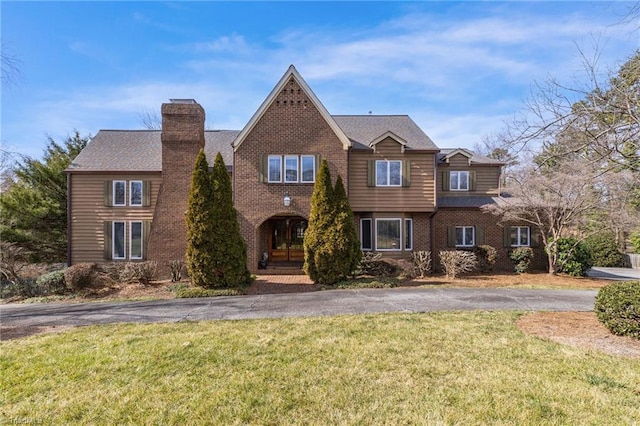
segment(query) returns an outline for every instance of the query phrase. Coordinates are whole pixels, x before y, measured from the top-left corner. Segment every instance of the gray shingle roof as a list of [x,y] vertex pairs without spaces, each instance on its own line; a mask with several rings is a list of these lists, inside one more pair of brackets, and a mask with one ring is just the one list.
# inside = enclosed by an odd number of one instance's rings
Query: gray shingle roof
[[[472,163],[481,164],[487,164],[500,165],[505,164],[501,161],[497,160],[487,157],[479,155],[470,150],[466,149],[466,150],[474,155],[470,158]],[[438,162],[440,163],[444,161],[443,158],[458,148],[442,148],[438,156]]]
[[406,115],[333,115],[334,120],[351,140],[353,145],[353,149],[371,149],[369,144],[377,138],[389,131],[402,138],[407,142],[406,150],[438,150],[438,148],[434,143],[410,117]]
[[437,197],[437,205],[441,208],[467,208],[480,207],[484,205],[491,204],[496,204],[501,202],[500,197],[494,196],[459,196],[455,197]]
[[[91,140],[83,151],[76,157],[67,171],[74,172],[78,171],[131,172],[161,172],[162,159],[161,131],[147,130],[100,130]],[[226,165],[232,165],[233,159],[233,151],[230,145],[240,131],[221,130],[217,131],[205,131],[205,153],[211,166],[218,151],[222,154]]]

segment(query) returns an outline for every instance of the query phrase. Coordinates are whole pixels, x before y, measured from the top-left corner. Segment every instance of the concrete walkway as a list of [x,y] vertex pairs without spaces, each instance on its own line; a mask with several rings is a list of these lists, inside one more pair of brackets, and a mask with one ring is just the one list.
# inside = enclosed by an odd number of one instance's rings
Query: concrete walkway
[[473,310],[577,311],[592,311],[597,290],[542,290],[445,288],[441,289],[423,288],[396,288],[392,289],[336,290],[307,293],[273,294],[265,295],[131,302],[67,304],[48,304],[0,305],[0,324],[4,327],[76,326],[96,324],[142,322],[167,322],[207,320],[299,317],[389,312],[415,312]]
[[615,280],[640,280],[640,269],[624,268],[600,267],[592,267],[588,272],[589,277],[604,279]]

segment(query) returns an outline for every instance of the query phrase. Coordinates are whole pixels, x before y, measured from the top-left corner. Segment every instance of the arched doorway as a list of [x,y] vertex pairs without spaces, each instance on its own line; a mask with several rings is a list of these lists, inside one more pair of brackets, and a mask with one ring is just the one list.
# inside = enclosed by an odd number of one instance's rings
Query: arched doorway
[[292,216],[290,217],[274,217],[268,220],[267,224],[267,228],[269,235],[269,258],[270,262],[304,262],[304,252],[303,241],[305,232],[308,226],[307,220],[298,216]]

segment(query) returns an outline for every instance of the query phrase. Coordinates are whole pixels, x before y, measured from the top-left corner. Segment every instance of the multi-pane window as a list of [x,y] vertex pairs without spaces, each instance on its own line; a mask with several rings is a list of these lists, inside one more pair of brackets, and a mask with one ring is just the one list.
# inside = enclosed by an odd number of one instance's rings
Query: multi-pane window
[[316,173],[315,168],[316,168],[315,161],[315,156],[311,155],[301,155],[301,182],[306,183],[311,183],[315,182],[315,177]]
[[530,227],[510,227],[509,232],[510,230],[510,243],[512,247],[530,246]]
[[469,191],[469,171],[450,171],[450,190]]
[[287,155],[285,158],[285,182],[293,183],[298,182],[298,156],[294,156]]
[[141,181],[130,181],[130,192],[129,190],[130,198],[130,206],[142,206],[142,202],[143,182]]
[[459,226],[455,228],[455,245],[461,247],[469,247],[474,246],[475,234],[475,230],[473,226]]
[[114,221],[112,224],[112,259],[126,259],[125,242],[125,233],[126,223],[121,221]]
[[376,176],[375,178],[376,186],[401,186],[402,182],[402,161],[398,160],[377,160],[375,164],[376,166]]
[[[313,155],[269,155],[267,163],[267,181],[270,183],[314,183],[316,170],[316,157]],[[283,173],[283,166],[284,168],[284,176]]]
[[269,155],[268,158],[268,182],[282,182],[282,157],[278,155]]
[[405,240],[404,249],[407,250],[412,250],[413,248],[413,223],[412,219],[409,218],[405,219],[404,242]]
[[376,219],[376,250],[385,251],[392,251],[401,250],[402,246],[401,243],[401,219]]
[[361,248],[362,250],[369,251],[373,249],[372,238],[372,218],[364,218],[360,220],[360,234]]
[[116,180],[118,181],[113,181],[113,206],[126,206],[126,181]]

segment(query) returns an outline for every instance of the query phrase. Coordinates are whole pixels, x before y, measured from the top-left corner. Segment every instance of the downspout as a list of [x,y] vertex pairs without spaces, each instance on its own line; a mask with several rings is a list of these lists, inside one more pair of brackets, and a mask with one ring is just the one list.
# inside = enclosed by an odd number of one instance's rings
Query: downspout
[[71,245],[72,239],[72,223],[71,216],[72,194],[72,177],[71,173],[67,172],[67,212],[66,210],[67,222],[67,267],[71,266],[72,258],[72,249]]

